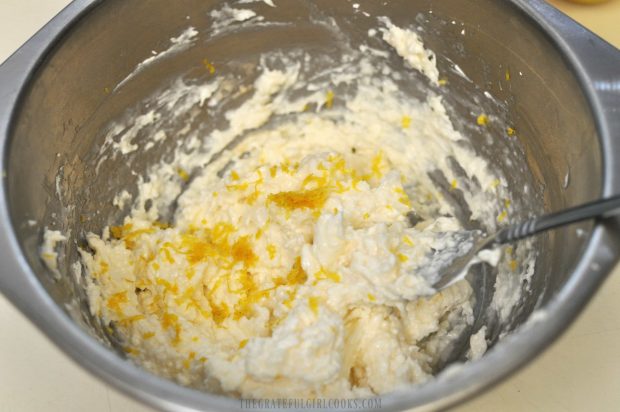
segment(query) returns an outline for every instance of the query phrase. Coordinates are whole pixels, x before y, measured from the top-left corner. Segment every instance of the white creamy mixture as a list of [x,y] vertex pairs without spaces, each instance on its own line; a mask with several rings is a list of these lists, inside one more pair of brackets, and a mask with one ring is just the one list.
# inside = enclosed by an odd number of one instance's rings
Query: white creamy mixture
[[[450,234],[463,228],[428,172],[440,170],[454,190],[461,190],[473,216],[491,229],[505,217],[503,180],[490,171],[485,161],[464,145],[465,138],[453,128],[440,98],[430,93],[425,102],[407,98],[377,64],[378,50],[373,61],[362,58],[348,71],[335,71],[326,83],[311,84],[312,93],[292,98],[290,93],[303,82],[299,64],[284,59],[286,70],[269,69],[264,62],[250,95],[241,106],[225,114],[230,126],[210,134],[206,151],[178,152],[174,162],[158,165],[140,184],[134,207],[121,226],[107,227],[102,234],[88,234],[89,251],[82,251],[92,312],[109,324],[133,360],[153,372],[193,387],[244,397],[269,397],[370,396],[428,380],[442,352],[473,323],[471,287],[465,280],[436,295],[419,270],[431,263],[430,254],[449,245]],[[416,34],[383,21],[383,39],[414,69],[421,70],[436,85],[438,69]],[[188,102],[199,107],[216,105],[225,80],[215,76],[210,83],[190,89],[181,80],[159,97],[160,102],[186,92]],[[124,155],[146,145],[135,140],[137,131],[162,115],[155,111],[135,120],[129,128],[120,125],[114,130],[127,130],[120,140],[107,139],[107,146]],[[472,340],[472,358],[479,358],[486,348],[484,327]],[[180,195],[172,224],[160,223],[160,212]],[[207,162],[236,137],[248,135],[213,162]],[[333,90],[340,84],[354,84],[356,90],[340,97]],[[132,198],[123,190],[114,201],[121,207]],[[457,162],[466,176],[456,176],[448,158]],[[412,228],[407,215],[414,212],[420,221]],[[189,175],[197,166],[202,170],[191,181]],[[479,186],[462,184],[464,179],[477,181]]]
[[40,251],[41,258],[48,269],[53,273],[56,278],[60,278],[60,273],[58,269],[58,260],[57,243],[64,242],[68,239],[59,231],[46,229],[44,233],[43,242]]

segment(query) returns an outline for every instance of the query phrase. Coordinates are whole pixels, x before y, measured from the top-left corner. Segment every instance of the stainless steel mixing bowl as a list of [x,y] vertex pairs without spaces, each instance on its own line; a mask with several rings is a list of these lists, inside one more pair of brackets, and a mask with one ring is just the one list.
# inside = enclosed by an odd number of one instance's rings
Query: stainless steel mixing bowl
[[[113,120],[140,110],[140,101],[178,75],[200,83],[205,74],[200,68],[205,55],[228,71],[255,60],[262,50],[302,48],[315,55],[339,53],[339,40],[318,23],[332,16],[355,43],[376,21],[354,11],[347,0],[276,0],[277,9],[258,2],[249,5],[271,20],[291,23],[262,30],[241,30],[228,36],[210,36],[208,11],[219,3],[214,0],[76,0],[0,67],[0,138],[2,142],[2,187],[0,245],[1,263],[0,290],[63,350],[90,371],[120,389],[156,407],[167,410],[234,410],[240,407],[239,401],[186,388],[152,375],[127,361],[99,322],[88,314],[86,298],[68,269],[87,230],[99,232],[104,225],[120,220],[123,213],[111,207],[111,199],[120,187],[136,189],[132,169],[142,173],[170,152],[165,144],[151,157],[130,156],[105,163],[96,172],[97,154],[104,137],[101,131]],[[620,52],[540,0],[390,0],[386,2],[359,0],[360,8],[374,16],[387,15],[399,26],[418,25],[427,44],[437,53],[440,70],[451,83],[444,97],[454,120],[469,117],[477,106],[498,116],[517,130],[518,138],[490,145],[478,128],[455,122],[471,140],[474,148],[507,176],[521,213],[549,211],[620,192]],[[500,323],[486,310],[493,292],[491,275],[482,274],[476,282],[478,322],[489,322],[492,348],[481,360],[457,368],[432,382],[381,398],[383,410],[410,408],[431,409],[449,406],[497,382],[536,356],[571,323],[613,267],[620,243],[616,219],[582,227],[586,234],[578,237],[572,227],[541,237],[535,247],[540,251],[531,287],[507,322]],[[192,47],[153,66],[116,91],[112,91],[153,49],[161,50],[190,23],[200,31],[200,38]],[[38,250],[44,225],[72,235],[60,254],[61,279],[54,279],[39,260]],[[448,69],[457,63],[470,78],[471,83]],[[166,127],[174,131],[185,125],[182,119],[172,119]],[[212,124],[198,114],[193,125],[197,128]],[[465,346],[454,349],[449,359],[462,359]],[[498,99],[498,106],[483,98],[485,90]],[[493,135],[503,135],[501,128],[491,130]],[[526,193],[522,185],[527,184],[534,189]],[[499,334],[513,332],[498,342]]]

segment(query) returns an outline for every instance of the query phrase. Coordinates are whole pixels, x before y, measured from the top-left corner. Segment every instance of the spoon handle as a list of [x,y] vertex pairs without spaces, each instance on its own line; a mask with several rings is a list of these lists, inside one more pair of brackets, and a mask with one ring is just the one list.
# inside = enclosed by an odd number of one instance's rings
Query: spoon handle
[[503,244],[526,238],[545,231],[570,224],[599,217],[604,218],[620,212],[620,195],[604,199],[599,200],[579,206],[554,213],[540,217],[533,218],[521,223],[509,226],[499,231],[494,240],[496,244]]

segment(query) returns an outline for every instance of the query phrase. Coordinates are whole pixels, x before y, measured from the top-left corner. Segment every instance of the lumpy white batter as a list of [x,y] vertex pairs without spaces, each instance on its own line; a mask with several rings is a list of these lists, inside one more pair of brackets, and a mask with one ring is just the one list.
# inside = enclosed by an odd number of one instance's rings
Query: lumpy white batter
[[40,257],[48,269],[53,273],[56,278],[60,278],[60,273],[58,269],[58,253],[56,250],[58,242],[64,242],[68,239],[59,231],[46,229],[44,233],[43,242],[40,251]]
[[[429,379],[441,354],[473,321],[471,287],[465,280],[435,295],[428,280],[419,275],[433,251],[447,247],[449,235],[463,228],[428,173],[439,169],[454,189],[462,191],[474,217],[492,228],[506,212],[498,198],[505,195],[501,179],[490,172],[485,161],[461,143],[466,139],[453,128],[440,98],[430,93],[425,102],[410,99],[372,62],[361,59],[350,73],[333,74],[329,84],[313,84],[314,93],[293,99],[290,92],[303,81],[299,66],[289,60],[285,70],[270,69],[265,63],[248,100],[225,115],[230,125],[209,135],[209,152],[178,153],[175,162],[158,166],[140,185],[134,208],[122,224],[88,236],[89,251],[81,251],[88,278],[91,310],[111,327],[132,359],[153,372],[193,387],[244,397],[276,397],[367,396],[384,393]],[[437,82],[438,70],[414,31],[383,24],[383,37],[409,64]],[[226,80],[215,77],[212,82],[195,88],[188,97],[200,106],[217,104],[218,89]],[[159,223],[159,211],[180,195],[172,224]],[[449,157],[459,164],[467,178],[478,182],[478,186],[463,185],[450,166]],[[342,83],[355,83],[356,91],[341,97],[331,88]],[[211,156],[240,135],[246,138],[209,164]],[[474,357],[481,356],[485,348],[484,331],[476,335]],[[123,141],[136,151],[135,129],[128,128],[133,135]],[[163,97],[188,88],[180,81]],[[121,205],[130,200],[125,191],[115,201]],[[413,211],[420,221],[411,227],[409,216]],[[199,174],[187,182],[194,167],[202,166]],[[275,115],[289,115],[271,123]]]

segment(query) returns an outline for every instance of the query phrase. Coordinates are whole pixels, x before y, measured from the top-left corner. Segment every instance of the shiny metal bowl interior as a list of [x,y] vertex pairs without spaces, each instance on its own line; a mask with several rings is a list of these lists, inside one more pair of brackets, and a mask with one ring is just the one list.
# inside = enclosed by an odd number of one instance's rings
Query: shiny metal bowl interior
[[[105,225],[119,222],[124,214],[112,206],[111,200],[121,187],[135,191],[136,179],[131,170],[140,173],[170,154],[175,139],[157,149],[155,156],[146,157],[135,154],[107,162],[96,173],[97,153],[103,141],[106,125],[118,118],[141,110],[140,102],[178,76],[202,83],[207,77],[201,62],[206,56],[224,70],[239,70],[242,66],[255,63],[261,51],[304,49],[314,55],[339,53],[341,41],[317,22],[332,17],[350,36],[357,43],[377,21],[352,12],[351,2],[327,0],[286,0],[273,9],[260,2],[249,5],[270,20],[296,23],[263,30],[243,30],[224,36],[210,38],[208,13],[218,2],[213,0],[143,1],[109,0],[97,3],[64,34],[38,66],[22,96],[13,118],[8,153],[7,185],[12,224],[26,260],[56,305],[66,311],[84,330],[102,342],[111,342],[102,325],[88,314],[86,296],[69,273],[87,231],[100,232]],[[427,45],[437,53],[439,69],[449,82],[444,97],[456,127],[471,139],[473,147],[508,178],[520,217],[590,201],[601,195],[603,187],[603,163],[595,118],[579,79],[569,70],[566,58],[540,27],[513,3],[490,0],[391,0],[386,2],[359,0],[360,7],[374,16],[386,15],[398,26],[418,26]],[[493,291],[492,274],[476,278],[478,322],[491,322],[493,344],[501,333],[511,331],[524,323],[535,309],[544,307],[566,286],[589,241],[592,224],[584,224],[585,236],[575,237],[575,227],[562,229],[538,238],[536,248],[540,251],[530,289],[507,324],[496,324],[487,310]],[[189,49],[150,67],[118,90],[111,92],[139,63],[167,44],[190,24],[198,29],[201,38]],[[63,278],[55,281],[39,259],[38,250],[44,225],[72,235],[61,254],[60,267]],[[489,145],[489,135],[474,124],[479,111],[499,116],[505,123],[494,122],[488,134],[498,138]],[[184,119],[172,119],[167,126],[172,133],[185,127]],[[197,118],[207,129],[222,125],[204,117]],[[452,63],[460,66],[472,82],[451,71]],[[516,128],[518,138],[506,138],[505,124]],[[465,345],[452,352],[451,359],[463,358]],[[496,98],[499,104],[484,97],[485,90]],[[81,310],[70,309],[76,299]],[[532,190],[526,193],[523,188],[526,183]],[[394,66],[402,65],[394,55]],[[198,395],[207,403],[208,395]]]

